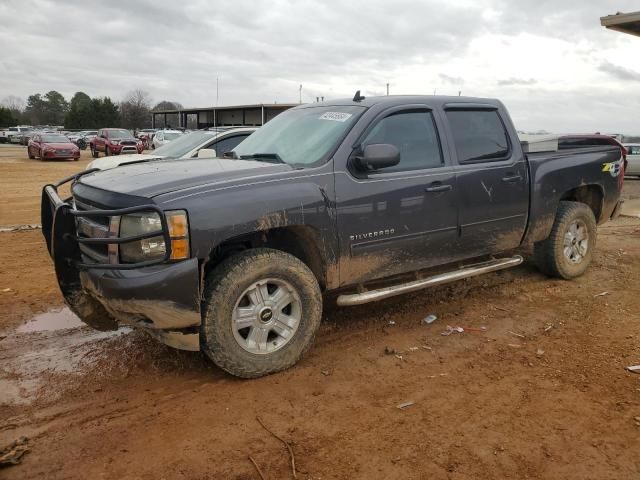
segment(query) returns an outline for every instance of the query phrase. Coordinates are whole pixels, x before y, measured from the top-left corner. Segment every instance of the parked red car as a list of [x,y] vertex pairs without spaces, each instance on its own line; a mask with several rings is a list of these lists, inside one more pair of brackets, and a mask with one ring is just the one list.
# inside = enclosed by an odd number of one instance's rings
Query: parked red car
[[90,141],[90,147],[93,158],[97,158],[102,151],[105,156],[116,155],[128,153],[138,154],[142,153],[144,147],[142,142],[134,137],[128,130],[116,128],[103,128],[98,131],[98,135]]
[[42,160],[55,159],[72,159],[76,161],[80,159],[80,149],[75,145],[66,137],[62,135],[53,133],[37,133],[31,137],[28,143],[27,148],[28,155],[31,160],[38,157]]

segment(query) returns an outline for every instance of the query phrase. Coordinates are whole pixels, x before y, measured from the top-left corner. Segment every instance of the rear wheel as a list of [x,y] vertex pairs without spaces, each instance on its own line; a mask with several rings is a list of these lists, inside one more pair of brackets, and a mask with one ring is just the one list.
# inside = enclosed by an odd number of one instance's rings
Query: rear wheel
[[32,153],[30,148],[27,148],[28,158],[31,159],[35,159],[35,157]]
[[560,205],[549,237],[543,241],[535,244],[535,258],[539,269],[547,275],[567,279],[571,279],[582,275],[591,263],[596,243],[597,227],[595,217],[590,207],[585,204],[577,202],[563,201]]
[[99,152],[96,150],[95,145],[91,144],[90,143],[90,148],[92,157],[94,158],[98,158],[99,156]]
[[207,276],[207,286],[204,296],[205,303],[201,333],[202,349],[214,363],[231,374],[243,378],[254,378],[283,370],[295,364],[309,347],[320,323],[322,310],[322,297],[316,277],[305,264],[295,257],[281,251],[269,249],[253,249],[238,254],[224,261]]

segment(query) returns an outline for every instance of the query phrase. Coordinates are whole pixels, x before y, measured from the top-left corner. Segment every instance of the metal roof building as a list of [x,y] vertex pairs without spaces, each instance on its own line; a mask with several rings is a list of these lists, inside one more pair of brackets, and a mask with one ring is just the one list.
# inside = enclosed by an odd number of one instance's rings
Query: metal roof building
[[640,36],[640,10],[639,12],[623,13],[619,13],[612,15],[605,16],[600,18],[601,25],[609,29],[614,30],[633,35]]
[[152,128],[173,127],[198,129],[217,126],[260,126],[284,111],[298,104],[256,104],[254,105],[226,106],[195,108],[185,108],[173,110],[160,110],[151,112]]

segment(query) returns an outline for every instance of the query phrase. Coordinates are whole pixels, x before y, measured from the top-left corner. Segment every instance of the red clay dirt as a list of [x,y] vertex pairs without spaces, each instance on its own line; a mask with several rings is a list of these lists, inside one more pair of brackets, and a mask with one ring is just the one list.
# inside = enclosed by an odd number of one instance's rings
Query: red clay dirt
[[[198,353],[179,352],[157,343],[140,332],[97,333],[87,328],[19,334],[14,329],[39,312],[63,306],[39,231],[0,233],[0,427],[0,448],[25,434],[31,449],[20,465],[0,469],[0,479],[89,479],[259,479],[250,454],[269,480],[292,478],[289,454],[281,442],[259,425],[257,418],[292,445],[299,479],[490,479],[503,478],[562,479],[638,479],[640,473],[640,383],[640,375],[627,372],[625,366],[640,363],[640,218],[624,217],[600,227],[597,259],[587,275],[570,282],[545,278],[530,265],[370,305],[339,309],[331,296],[326,298],[324,321],[313,348],[297,366],[285,372],[248,382],[225,375]],[[4,147],[0,150],[1,226],[38,222],[38,184],[59,179],[84,164],[45,163],[20,159],[5,162]],[[640,180],[626,181],[627,198],[640,198]],[[447,325],[477,329],[442,337]],[[423,326],[420,320],[432,312],[439,317],[433,324]],[[14,201],[23,206],[19,217],[8,211]],[[409,400],[414,403],[402,410],[396,406]]]

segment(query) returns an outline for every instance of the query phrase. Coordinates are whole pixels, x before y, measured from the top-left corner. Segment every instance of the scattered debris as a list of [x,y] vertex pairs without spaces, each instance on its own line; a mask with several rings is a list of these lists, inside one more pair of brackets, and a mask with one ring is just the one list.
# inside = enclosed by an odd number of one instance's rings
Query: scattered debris
[[547,324],[544,329],[544,332],[548,332],[555,326],[552,324]]
[[0,451],[0,467],[15,465],[20,463],[24,454],[30,451],[27,437],[22,436],[10,444]]
[[292,448],[289,443],[282,438],[266,427],[261,418],[257,416],[256,419],[264,429],[285,445],[285,446],[289,452],[291,461],[291,465],[293,477],[297,479],[296,469],[295,464],[295,457]]
[[508,331],[508,333],[509,333],[520,338],[526,338],[525,335],[520,334],[512,331]]
[[259,467],[257,463],[253,458],[251,455],[248,455],[249,460],[252,462],[259,475],[262,480],[266,480],[266,478],[265,476]]
[[606,291],[593,295],[594,298],[608,295],[610,293],[607,291]]
[[640,373],[640,365],[634,365],[626,367],[627,370],[633,373]]
[[508,346],[515,348],[522,348],[522,345],[518,344],[510,344],[512,343],[508,344]]
[[3,294],[4,293],[8,293],[12,291],[12,289],[10,288],[5,288],[1,290]]
[[409,351],[415,351],[419,350],[419,347],[411,347],[410,346]]
[[42,228],[40,224],[27,224],[23,225],[17,225],[0,227],[0,232],[5,233],[9,232],[22,231],[41,229]]
[[434,349],[431,347],[426,345],[422,345],[424,346],[420,347],[426,350],[432,351]]
[[458,326],[454,327],[447,325],[446,330],[441,333],[441,335],[446,336],[448,336],[454,333],[462,333],[465,331],[464,328]]
[[398,354],[397,354],[394,356],[400,360],[404,360],[403,359],[402,355]]
[[330,375],[330,371],[328,370],[323,370],[322,369],[321,374],[325,376],[329,376]]
[[430,324],[436,321],[438,317],[434,314],[429,314],[429,315],[421,320],[421,324],[424,325]]
[[413,401],[407,401],[397,405],[397,408],[400,409],[405,409],[415,404],[414,403]]
[[388,323],[388,325],[396,325],[396,322],[392,320],[391,319]]
[[394,355],[398,352],[392,347],[386,346],[384,350],[384,353],[387,355]]
[[540,356],[544,355],[545,351],[543,349],[539,348],[538,348],[536,352],[537,357],[538,356]]

